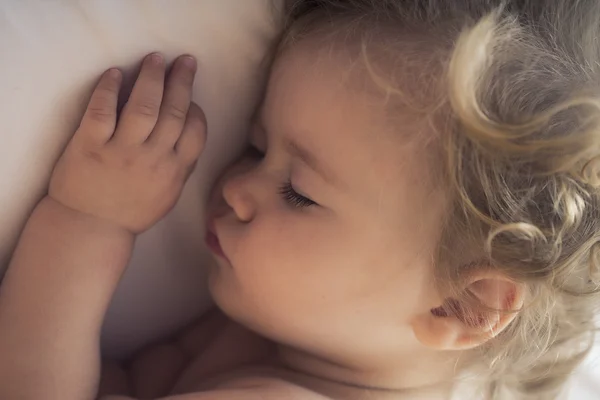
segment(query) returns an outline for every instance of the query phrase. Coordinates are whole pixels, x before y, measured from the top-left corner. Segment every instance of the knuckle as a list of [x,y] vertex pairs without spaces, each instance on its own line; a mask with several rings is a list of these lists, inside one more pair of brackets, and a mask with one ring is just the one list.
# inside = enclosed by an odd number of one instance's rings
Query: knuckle
[[108,107],[98,106],[92,106],[88,108],[88,115],[91,120],[98,122],[105,122],[113,118],[114,114]]
[[125,171],[134,169],[143,168],[148,162],[147,157],[144,157],[143,152],[140,152],[139,149],[134,147],[135,148],[118,148],[113,154],[113,161],[117,167]]
[[183,105],[173,103],[168,105],[165,108],[165,115],[173,119],[180,120],[182,121],[186,119],[187,115],[187,110]]
[[133,105],[133,112],[139,115],[150,117],[155,117],[158,113],[159,106],[158,106],[157,102],[150,100],[144,100],[138,102]]
[[162,178],[170,179],[176,172],[178,167],[175,161],[177,161],[172,157],[164,157],[160,159],[156,159],[151,166],[151,170],[154,175],[164,177]]
[[114,102],[112,97],[114,94],[107,90],[99,90],[96,94],[95,98],[90,103],[87,110],[90,117],[95,120],[104,121],[113,117],[116,113],[113,104]]
[[101,164],[105,161],[103,156],[100,152],[93,150],[87,150],[89,151],[85,152],[85,156],[89,159],[97,163]]
[[138,161],[137,157],[133,155],[125,155],[121,160],[121,167],[124,169],[129,169],[133,167]]

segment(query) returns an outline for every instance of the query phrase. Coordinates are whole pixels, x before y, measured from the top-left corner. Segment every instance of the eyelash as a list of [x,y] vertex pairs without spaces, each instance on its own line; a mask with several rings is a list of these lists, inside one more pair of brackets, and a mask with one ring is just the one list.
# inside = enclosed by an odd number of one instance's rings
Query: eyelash
[[296,192],[292,185],[291,181],[288,181],[279,188],[279,193],[286,202],[293,206],[297,208],[305,208],[317,205],[317,203],[310,199]]
[[[295,207],[300,209],[310,207],[318,204],[307,197],[300,194],[294,189],[292,184],[290,180],[289,180],[280,186],[278,192],[285,201],[289,204]],[[250,145],[248,150],[251,154],[253,156],[261,159],[264,158],[264,154],[261,150],[254,146]]]

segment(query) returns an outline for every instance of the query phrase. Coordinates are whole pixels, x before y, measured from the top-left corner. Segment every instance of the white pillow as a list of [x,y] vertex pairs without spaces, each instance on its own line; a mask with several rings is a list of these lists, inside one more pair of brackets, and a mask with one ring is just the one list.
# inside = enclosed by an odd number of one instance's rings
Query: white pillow
[[210,306],[204,285],[205,273],[202,267],[207,255],[203,247],[204,225],[202,207],[210,185],[218,172],[241,147],[245,124],[254,106],[260,89],[263,57],[277,30],[271,0],[179,0],[61,0],[45,1],[6,0],[0,2],[0,211],[0,271],[4,270],[18,235],[29,213],[45,190],[52,167],[76,127],[92,88],[101,72],[110,66],[119,66],[125,73],[126,81],[132,82],[140,57],[152,51],[161,51],[170,60],[182,53],[189,53],[197,57],[199,64],[194,100],[204,108],[209,122],[209,138],[207,147],[176,208],[163,222],[139,238],[131,264],[116,294],[105,323],[103,347],[110,356],[125,355],[142,345],[165,335],[189,321]]

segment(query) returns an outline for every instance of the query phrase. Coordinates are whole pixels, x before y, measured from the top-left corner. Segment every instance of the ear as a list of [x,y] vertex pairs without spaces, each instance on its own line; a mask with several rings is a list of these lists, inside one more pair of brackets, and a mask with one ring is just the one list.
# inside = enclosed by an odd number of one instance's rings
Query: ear
[[499,334],[514,320],[523,304],[524,286],[505,277],[501,273],[490,272],[472,277],[467,283],[462,298],[448,298],[428,312],[415,317],[411,324],[416,338],[424,345],[430,348],[440,350],[463,350],[478,347]]

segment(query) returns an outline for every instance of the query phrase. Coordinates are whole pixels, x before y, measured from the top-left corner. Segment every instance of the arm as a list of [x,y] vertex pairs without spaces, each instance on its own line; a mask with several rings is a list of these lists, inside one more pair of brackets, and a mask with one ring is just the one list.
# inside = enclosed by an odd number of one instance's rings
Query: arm
[[2,286],[0,294],[0,385],[0,399],[51,399],[61,397],[67,399],[93,398],[99,366],[98,340],[103,317],[113,292],[130,256],[134,238],[132,233],[66,208],[50,198],[46,198],[35,209],[25,228]]
[[0,290],[0,399],[39,400],[82,400],[95,398],[99,375],[99,340],[101,323],[113,292],[128,262],[136,235],[150,228],[174,206],[203,146],[206,125],[201,110],[190,101],[195,65],[182,58],[174,66],[165,86],[165,65],[161,58],[148,57],[144,62],[136,84],[117,124],[117,103],[121,77],[119,71],[111,70],[104,74],[92,96],[84,118],[53,172],[48,195],[36,207],[26,225]]

